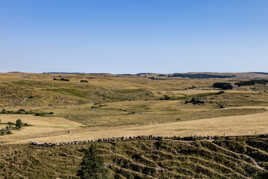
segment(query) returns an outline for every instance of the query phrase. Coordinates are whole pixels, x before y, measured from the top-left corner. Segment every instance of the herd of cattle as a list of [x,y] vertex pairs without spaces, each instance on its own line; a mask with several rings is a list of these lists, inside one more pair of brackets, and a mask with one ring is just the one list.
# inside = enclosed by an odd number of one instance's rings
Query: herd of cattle
[[[93,140],[79,141],[65,142],[49,143],[45,142],[45,143],[32,142],[30,143],[31,145],[47,147],[59,146],[68,145],[77,145],[93,143],[111,143],[119,141],[124,141],[143,140],[174,140],[187,141],[206,140],[234,140],[238,139],[247,138],[251,136],[191,136],[187,137],[175,136],[170,137],[166,136],[154,136],[150,135],[148,136],[135,136],[119,137],[105,138]],[[259,137],[268,137],[268,135],[262,135]]]

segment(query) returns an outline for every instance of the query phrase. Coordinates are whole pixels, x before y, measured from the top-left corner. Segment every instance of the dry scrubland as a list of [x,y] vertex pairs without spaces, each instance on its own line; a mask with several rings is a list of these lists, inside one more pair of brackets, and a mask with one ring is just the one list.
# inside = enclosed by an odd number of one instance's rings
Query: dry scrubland
[[[238,74],[238,78],[222,79],[202,79],[168,78],[164,80],[152,80],[145,76],[125,75],[95,74],[38,74],[16,73],[6,73],[0,75],[0,97],[1,103],[0,108],[12,111],[20,109],[36,112],[53,112],[53,115],[38,116],[22,114],[0,114],[0,118],[3,122],[14,121],[19,119],[32,125],[21,130],[15,131],[10,135],[0,136],[0,143],[27,143],[31,141],[46,142],[54,142],[93,139],[105,137],[140,135],[178,135],[182,136],[197,135],[247,135],[268,133],[268,119],[268,115],[266,111],[268,104],[268,86],[259,84],[253,86],[237,87],[219,94],[221,90],[210,87],[216,82],[228,82],[233,83],[256,77],[251,74]],[[184,102],[192,98],[197,98],[205,102],[204,104],[196,105]],[[64,78],[70,81],[53,80],[53,78],[59,79]],[[80,80],[87,80],[87,83],[81,83]],[[6,126],[0,125],[1,129]]]
[[[253,136],[251,137],[231,137],[227,140],[219,137],[218,139],[211,141],[206,140],[190,141],[162,140],[153,140],[147,141],[143,140],[131,141],[121,141],[109,143],[97,143],[98,156],[103,157],[109,178],[118,178],[120,179],[133,178],[139,179],[146,178],[219,178],[223,179],[232,178],[246,179],[253,178],[264,179],[268,177],[268,140],[267,136]],[[81,162],[84,156],[85,151],[90,145],[71,145],[51,147],[41,147],[30,145],[6,145],[0,146],[1,151],[0,156],[0,178],[6,177],[11,178],[77,178],[78,171],[82,166]]]
[[[4,129],[8,122],[14,122],[18,119],[31,125],[18,130],[14,130],[11,134],[0,136],[0,178],[5,176],[9,178],[77,178],[77,171],[81,168],[80,164],[84,155],[84,150],[90,145],[71,145],[51,147],[41,147],[25,144],[31,142],[61,142],[76,141],[112,137],[145,135],[168,136],[205,136],[209,135],[218,136],[234,136],[250,135],[254,137],[240,137],[236,139],[227,140],[222,138],[214,141],[176,141],[172,140],[154,141],[132,141],[105,143],[97,143],[98,154],[105,159],[105,165],[109,170],[110,178],[234,178],[266,178],[268,167],[268,147],[267,136],[253,136],[268,133],[268,86],[261,84],[250,86],[235,87],[231,90],[223,90],[212,88],[212,84],[216,82],[227,82],[233,84],[242,80],[248,80],[252,78],[267,78],[267,75],[245,74],[237,74],[236,78],[218,79],[161,78],[161,80],[149,79],[148,76],[97,74],[42,74],[6,73],[0,75],[0,129]],[[200,104],[193,104],[193,99],[197,100]],[[84,80],[82,84],[79,80]]]

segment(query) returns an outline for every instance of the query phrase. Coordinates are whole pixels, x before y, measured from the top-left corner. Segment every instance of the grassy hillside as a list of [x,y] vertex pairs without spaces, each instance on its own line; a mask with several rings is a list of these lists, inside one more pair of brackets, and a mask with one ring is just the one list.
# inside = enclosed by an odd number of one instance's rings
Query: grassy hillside
[[[106,131],[112,129],[111,135],[119,136],[121,130],[129,132],[133,135],[154,134],[159,131],[162,133],[156,135],[168,135],[167,131],[173,134],[186,136],[187,135],[199,134],[206,135],[204,131],[213,131],[213,135],[222,135],[225,133],[233,135],[261,134],[266,131],[260,126],[267,125],[267,121],[264,117],[268,116],[267,110],[268,102],[268,85],[264,84],[257,84],[249,86],[243,86],[239,87],[234,85],[236,83],[258,77],[253,74],[229,74],[237,76],[233,78],[226,78],[190,79],[186,78],[161,76],[161,81],[156,78],[150,78],[157,74],[132,75],[90,74],[41,74],[19,73],[5,73],[0,75],[0,112],[4,109],[7,111],[17,111],[22,109],[36,116],[21,114],[16,115],[9,113],[0,114],[0,119],[7,122],[22,119],[26,122],[34,124],[28,128],[19,131],[15,131],[13,135],[0,136],[0,141],[14,143],[26,142],[37,139],[42,141],[47,140],[57,141],[61,138],[68,140],[77,140],[81,137],[86,138],[92,137],[93,138],[103,137],[103,134],[107,135]],[[184,127],[186,121],[197,121],[198,124],[203,123],[198,120],[214,119],[219,118],[213,125],[218,130],[211,130],[209,125],[204,126],[198,130],[192,127]],[[211,87],[215,82],[230,83],[235,87],[231,90],[223,90]],[[146,126],[152,126],[157,125],[159,129],[161,124],[166,124],[170,127],[164,126],[166,130],[149,130],[145,131]],[[234,131],[233,126],[238,123],[245,128]],[[256,121],[252,120],[245,123],[242,114],[246,119],[253,118],[263,119],[260,121]],[[135,131],[131,129],[124,130],[130,127],[141,127]],[[34,114],[47,114],[53,115],[46,115],[39,118]],[[66,125],[61,125],[56,121],[65,121]],[[190,101],[200,101],[200,104],[194,104]],[[230,121],[228,117],[232,116],[235,122]],[[75,129],[71,127],[74,121],[76,125]],[[224,123],[224,128],[220,129],[216,126],[222,126]],[[178,128],[171,130],[173,126],[178,126]],[[251,128],[250,126],[256,126],[256,129]],[[63,78],[70,81],[59,80]],[[81,84],[81,80],[87,80]],[[1,128],[7,127],[1,124]],[[231,122],[226,124],[225,120]],[[95,131],[95,133],[89,133]]]
[[[104,158],[105,165],[109,172],[110,178],[267,178],[268,174],[268,136],[253,136],[251,137],[233,137],[225,138],[221,137],[212,141],[205,140],[189,141],[165,140],[144,140],[122,141],[107,143],[97,143],[97,147],[98,155]],[[90,144],[82,145],[69,145],[50,147],[43,147],[28,145],[6,145],[0,146],[0,177],[15,178],[78,178],[76,175],[81,166],[81,162],[84,156],[84,152],[88,148]]]
[[[263,78],[268,76],[253,73],[235,74],[220,74],[224,75],[236,75],[231,78],[214,78],[202,79],[161,76],[154,74],[129,75],[93,74],[39,74],[17,73],[0,74],[0,129],[5,129],[9,122],[14,122],[19,119],[31,125],[20,129],[12,130],[12,134],[0,136],[0,178],[78,178],[77,173],[80,168],[84,155],[90,144],[47,147],[28,145],[30,141],[41,142],[65,142],[114,137],[143,135],[166,136],[248,135],[263,134],[268,134],[268,110],[268,85],[264,84],[243,85],[239,87],[234,84],[257,78]],[[103,158],[110,178],[252,178],[267,178],[268,162],[268,136],[253,136],[252,137],[218,138],[214,140],[185,141],[171,140],[143,140],[121,141],[109,143],[97,143],[98,155]],[[232,90],[223,90],[211,87],[216,82],[233,84]]]

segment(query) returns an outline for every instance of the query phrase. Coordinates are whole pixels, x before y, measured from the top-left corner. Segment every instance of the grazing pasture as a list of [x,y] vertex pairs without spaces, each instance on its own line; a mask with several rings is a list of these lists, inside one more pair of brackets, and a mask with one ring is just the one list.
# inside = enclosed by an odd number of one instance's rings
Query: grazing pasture
[[[41,74],[19,73],[5,73],[0,75],[0,110],[11,111],[10,113],[0,113],[0,121],[14,121],[21,119],[32,126],[16,131],[12,134],[0,137],[0,143],[26,143],[32,141],[69,141],[108,137],[144,135],[180,135],[184,136],[191,135],[242,135],[266,133],[267,120],[268,88],[265,84],[256,84],[252,86],[236,86],[235,83],[245,80],[245,74],[236,74],[236,77],[228,78],[192,79],[176,77],[168,77],[164,80],[152,80],[150,76],[140,75],[83,74]],[[221,90],[213,88],[214,83],[233,84],[233,90]],[[256,74],[247,74],[247,80],[254,78]],[[193,101],[202,101],[197,104]],[[69,79],[67,80],[56,80],[54,79]],[[80,82],[85,79],[87,83]]]
[[[78,74],[39,74],[17,73],[5,73],[0,75],[0,129],[6,127],[8,122],[15,123],[18,119],[31,125],[14,130],[10,134],[0,136],[0,178],[79,178],[78,173],[87,167],[83,161],[93,162],[86,153],[92,144],[96,145],[96,155],[103,160],[102,166],[109,178],[134,178],[138,179],[146,178],[267,178],[268,169],[267,156],[267,138],[268,130],[268,85],[257,83],[253,85],[234,85],[261,76],[261,74],[232,74],[236,77],[228,78],[192,79],[166,76],[164,80],[155,74],[145,75]],[[105,137],[110,139],[135,136],[161,136],[146,140],[135,138],[125,141],[117,140],[102,142],[83,142],[92,140],[100,141]],[[212,87],[216,83],[231,84],[233,89],[223,90]],[[168,136],[181,136],[192,140],[176,140]],[[202,138],[195,136],[210,136]],[[40,143],[41,145],[30,145]]]
[[81,124],[61,118],[57,117],[41,117],[29,115],[0,115],[0,116],[2,123],[12,122],[15,123],[17,119],[21,119],[24,123],[27,123],[31,125],[31,126],[26,127],[19,130],[12,131],[11,135],[0,136],[0,141],[5,143],[22,142],[28,139],[35,140],[35,138],[46,137],[55,135],[64,134],[68,132],[68,130],[71,130],[79,128],[82,126]]

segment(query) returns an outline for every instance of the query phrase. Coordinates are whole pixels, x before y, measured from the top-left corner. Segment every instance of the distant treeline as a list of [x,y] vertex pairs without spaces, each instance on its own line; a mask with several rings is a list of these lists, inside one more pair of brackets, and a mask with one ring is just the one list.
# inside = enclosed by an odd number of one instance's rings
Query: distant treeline
[[85,74],[87,73],[79,72],[43,72],[43,74]]
[[43,72],[43,74],[79,74],[86,75],[84,74],[91,75],[110,75],[110,73],[91,73],[77,72]]
[[205,74],[193,74],[177,73],[172,73],[174,74],[169,74],[168,77],[174,77],[189,78],[233,78],[237,76],[233,75],[221,75]]
[[268,83],[268,80],[260,79],[262,80],[256,80],[242,81],[236,83],[234,84],[240,87],[241,86],[252,86],[256,84],[263,84],[264,85]]
[[[205,78],[203,79],[210,78],[233,78],[237,76],[235,75],[229,75],[217,74],[219,75],[213,74],[197,73],[193,74],[187,73],[177,73],[167,74],[149,73],[139,73],[135,74],[116,74],[114,75],[121,76],[152,76],[169,77],[173,77],[190,78]],[[42,74],[83,74],[100,75],[111,75],[113,74],[107,73],[91,73],[73,72],[45,72]]]
[[250,73],[263,75],[268,75],[268,73],[266,72],[252,72]]
[[31,114],[37,116],[43,116],[55,114],[52,112],[39,112],[27,111],[23,109],[20,109],[16,111],[12,111],[4,109],[3,108],[1,112],[0,110],[0,114]]

